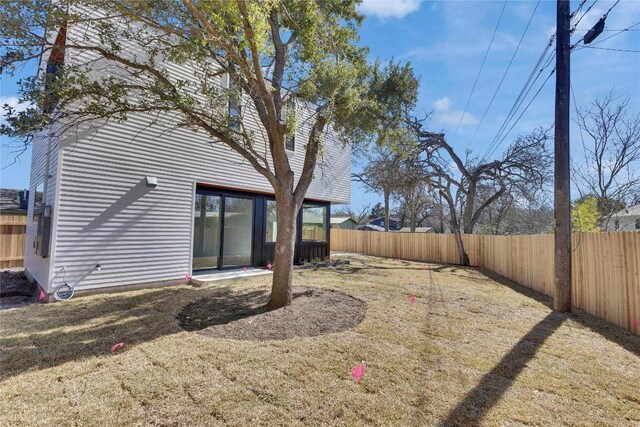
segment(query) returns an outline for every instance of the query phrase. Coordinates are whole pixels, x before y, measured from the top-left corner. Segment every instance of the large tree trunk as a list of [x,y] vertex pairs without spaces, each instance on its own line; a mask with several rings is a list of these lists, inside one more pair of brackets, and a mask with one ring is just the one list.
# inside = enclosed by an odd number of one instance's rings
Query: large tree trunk
[[461,235],[460,226],[456,217],[455,213],[451,213],[451,221],[452,231],[456,240],[456,244],[459,254],[461,265],[466,266],[470,265],[470,261],[468,255],[465,250],[463,241]]
[[467,198],[462,218],[463,228],[464,234],[472,234],[474,226],[473,220],[473,214],[475,201],[476,189],[476,184],[470,181],[467,196]]
[[413,234],[416,230],[416,208],[414,207],[409,209],[410,221],[410,230]]
[[276,194],[277,230],[274,259],[272,285],[272,290],[268,306],[269,309],[275,309],[283,307],[291,303],[292,293],[292,279],[296,234],[298,207],[292,195],[282,195]]

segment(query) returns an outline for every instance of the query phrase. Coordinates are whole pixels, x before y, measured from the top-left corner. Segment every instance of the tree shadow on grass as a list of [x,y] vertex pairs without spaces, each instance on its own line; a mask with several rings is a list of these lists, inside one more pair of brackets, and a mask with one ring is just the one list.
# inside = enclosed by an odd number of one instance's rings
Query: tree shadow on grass
[[[640,338],[618,326],[583,311],[574,307],[571,314],[566,315],[569,319],[613,342],[640,357]],[[553,298],[541,293],[516,283],[490,270],[482,268],[477,270],[486,277],[540,303],[553,310]]]
[[513,383],[524,368],[544,343],[562,324],[568,317],[562,313],[551,312],[528,332],[501,360],[496,367],[482,377],[478,385],[466,395],[464,399],[448,414],[446,420],[441,423],[442,426],[458,426],[479,425],[486,414],[500,399]]
[[347,275],[370,271],[400,271],[427,272],[429,271],[439,273],[439,272],[452,273],[464,273],[477,270],[476,267],[466,266],[461,266],[452,264],[411,261],[403,262],[403,265],[393,266],[373,264],[359,259],[361,265],[347,265],[333,268],[332,270],[339,274]]
[[260,288],[238,293],[235,287],[228,285],[214,288],[170,287],[150,290],[79,297],[66,302],[31,306],[0,312],[0,322],[3,326],[0,332],[0,381],[28,371],[45,369],[94,356],[105,356],[110,354],[111,346],[118,342],[125,342],[125,348],[166,336],[183,332],[176,317],[183,307],[192,301],[213,295],[222,307],[226,304],[240,311],[250,311],[245,307],[252,307],[256,300],[268,293],[266,289]]

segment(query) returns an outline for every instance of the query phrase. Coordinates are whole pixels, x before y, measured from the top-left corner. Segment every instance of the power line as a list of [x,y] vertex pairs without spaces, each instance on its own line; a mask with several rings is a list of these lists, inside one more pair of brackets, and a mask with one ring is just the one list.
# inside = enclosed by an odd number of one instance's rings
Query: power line
[[466,104],[455,132],[454,133],[454,137],[455,137],[460,127],[465,115],[471,99],[475,90],[478,81],[486,61],[489,52],[491,48],[505,9],[506,8],[507,0],[505,0],[502,7],[501,11],[492,36],[488,47],[486,51],[479,70],[466,103]]
[[518,117],[513,123],[507,132],[503,134],[502,138],[487,157],[491,156],[507,137],[512,130],[526,112],[533,102],[537,97],[540,93],[556,70],[555,67],[553,69],[533,96],[529,102]]
[[[555,34],[550,37],[550,38],[541,55],[532,70],[528,78],[506,117],[481,160],[484,161],[494,147],[513,118],[537,81],[542,73],[551,63],[556,53],[553,51],[547,56],[555,38]],[[546,63],[541,68],[540,66],[546,58],[547,57]]]
[[622,52],[633,53],[640,53],[640,50],[633,50],[623,49],[609,48],[593,46],[587,46],[581,46],[580,49],[594,49],[612,51]]
[[[598,1],[599,0],[594,0],[594,1],[584,13],[580,15],[578,19],[574,24],[571,30],[572,34],[575,30],[577,26],[581,21],[589,12]],[[576,13],[581,9],[584,3],[584,2],[580,4],[580,5],[576,11],[572,16]]]
[[539,5],[540,5],[541,0],[538,0],[521,37],[514,52],[502,77],[488,105],[485,110],[481,119],[475,131],[471,140],[470,145],[474,141],[477,134],[500,89],[511,66],[518,51],[534,17]]

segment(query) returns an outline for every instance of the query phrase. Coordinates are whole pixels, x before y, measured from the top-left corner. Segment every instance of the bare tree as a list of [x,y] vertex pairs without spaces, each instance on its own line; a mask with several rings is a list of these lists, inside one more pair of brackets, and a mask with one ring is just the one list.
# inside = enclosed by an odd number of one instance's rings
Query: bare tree
[[348,205],[331,212],[333,216],[345,216],[349,217],[353,219],[360,225],[364,224],[369,217],[371,210],[372,204],[363,204],[359,209],[355,209]]
[[595,99],[589,107],[577,110],[577,123],[580,128],[582,138],[583,157],[572,165],[574,183],[581,197],[593,194],[598,200],[598,207],[602,216],[600,225],[605,228],[612,214],[632,202],[640,192],[640,174],[638,170],[640,163],[640,113],[634,114],[629,111],[629,97],[619,100],[610,92],[603,97]]
[[[537,234],[546,233],[552,230],[554,217],[553,209],[549,206],[548,202],[545,198],[530,200],[514,197],[514,195],[507,193],[501,197],[493,204],[487,208],[474,228],[474,232],[485,234]],[[483,198],[482,193],[480,198]]]
[[[548,179],[551,159],[546,144],[548,137],[546,130],[539,129],[530,134],[519,138],[506,149],[501,159],[489,161],[473,156],[471,151],[467,150],[463,158],[457,154],[451,145],[447,143],[444,134],[423,131],[422,122],[414,119],[410,123],[411,128],[416,132],[417,148],[413,155],[422,166],[425,178],[444,200],[449,217],[448,222],[455,237],[462,264],[468,265],[469,261],[461,235],[473,233],[474,228],[485,210],[506,194],[511,194],[517,197],[530,197],[543,189],[545,183]],[[484,196],[482,200],[477,199],[481,188]]]
[[384,202],[385,231],[389,231],[389,222],[390,202],[392,196],[398,187],[400,179],[400,169],[403,157],[387,148],[379,148],[374,155],[368,155],[368,161],[360,173],[356,173],[352,174],[353,180],[364,184],[367,190],[375,193],[382,194]]
[[402,224],[404,225],[406,216],[412,233],[415,232],[416,226],[423,223],[431,213],[433,205],[431,198],[429,196],[429,187],[428,183],[424,178],[422,169],[414,162],[410,161],[405,161],[401,163],[395,187],[396,189],[394,194],[395,198],[399,203],[398,210],[401,214]]

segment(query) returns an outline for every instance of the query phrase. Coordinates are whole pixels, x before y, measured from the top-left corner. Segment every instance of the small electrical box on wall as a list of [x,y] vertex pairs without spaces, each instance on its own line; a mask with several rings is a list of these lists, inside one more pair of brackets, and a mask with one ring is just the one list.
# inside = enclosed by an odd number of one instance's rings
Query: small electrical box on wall
[[42,257],[46,257],[49,255],[51,231],[51,225],[52,219],[51,210],[51,206],[47,205],[37,212],[34,213],[34,218],[37,222],[37,231],[34,243],[35,253]]

